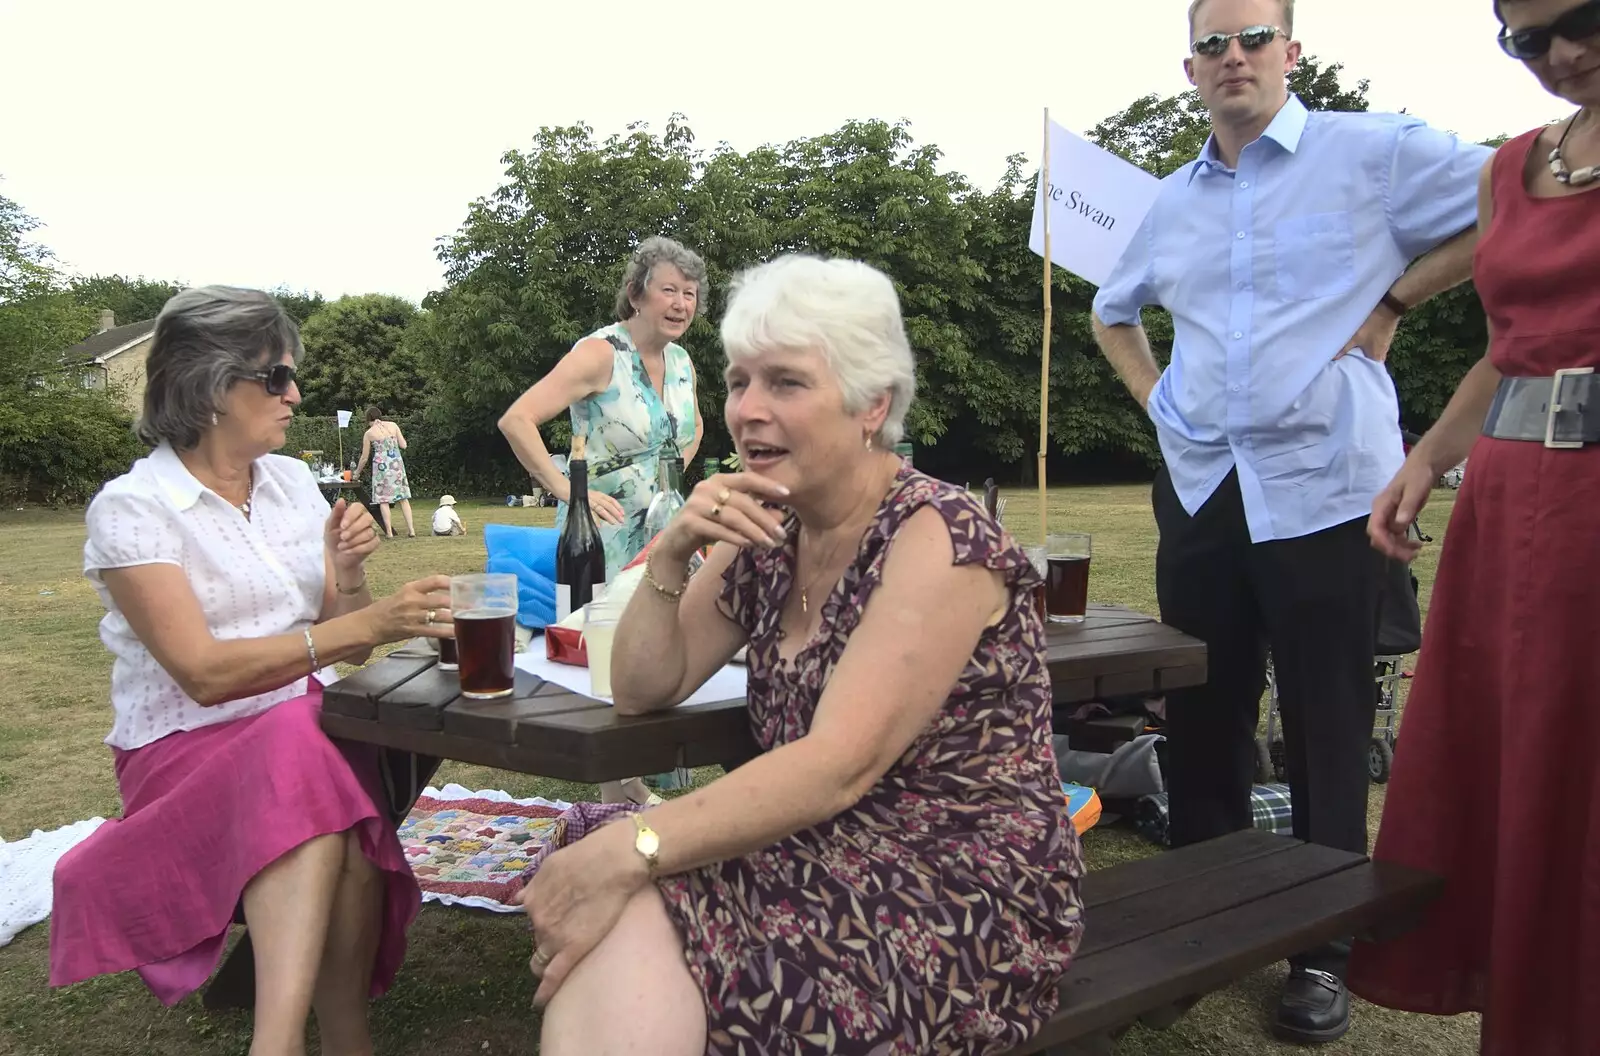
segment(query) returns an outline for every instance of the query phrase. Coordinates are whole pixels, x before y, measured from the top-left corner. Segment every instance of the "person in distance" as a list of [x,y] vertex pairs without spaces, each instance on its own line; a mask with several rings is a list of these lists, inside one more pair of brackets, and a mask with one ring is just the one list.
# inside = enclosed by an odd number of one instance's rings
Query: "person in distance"
[[124,811],[66,854],[55,868],[50,982],[56,986],[135,968],[163,1004],[172,1005],[199,987],[218,965],[232,922],[248,924],[256,982],[252,1054],[302,1054],[308,1014],[314,1009],[325,1051],[371,1053],[366,1002],[389,987],[403,958],[406,930],[418,911],[421,894],[381,802],[375,749],[332,742],[320,729],[321,669],[338,661],[361,662],[375,646],[419,636],[452,635],[447,576],[427,576],[378,601],[370,594],[364,565],[380,536],[364,505],[327,504],[306,464],[278,454],[300,396],[294,375],[301,348],[297,327],[270,295],[259,291],[216,286],[185,290],[167,302],[156,321],[139,433],[155,449],[100,492],[88,508],[84,568],[107,610],[99,634],[113,657],[111,746]]
[[[748,644],[750,725],[760,754],[710,785],[605,826],[547,858],[526,889],[546,1054],[808,1052],[823,1043],[834,1053],[1001,1052],[1032,1037],[1056,1010],[1057,988],[1082,936],[1081,852],[1056,773],[1043,625],[1030,593],[1039,580],[1022,549],[967,491],[916,472],[893,453],[914,391],[914,364],[891,279],[861,262],[786,255],[739,278],[721,328],[728,355],[726,418],[744,470],[701,481],[654,548],[616,634],[612,675],[617,710],[638,716],[676,705]],[[688,578],[690,555],[712,543],[705,566]]]

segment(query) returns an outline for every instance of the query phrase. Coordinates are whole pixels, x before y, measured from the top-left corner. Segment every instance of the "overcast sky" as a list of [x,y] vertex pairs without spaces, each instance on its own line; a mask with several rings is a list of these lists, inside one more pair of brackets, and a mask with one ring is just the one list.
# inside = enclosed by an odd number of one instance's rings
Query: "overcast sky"
[[[9,89],[0,128],[0,191],[48,225],[39,234],[71,271],[350,293],[390,292],[416,300],[441,284],[434,241],[458,227],[469,201],[497,187],[503,151],[527,145],[538,127],[585,121],[602,137],[640,119],[659,131],[672,111],[684,112],[702,147],[726,141],[739,150],[828,132],[851,118],[909,119],[916,141],[940,146],[948,166],[985,187],[997,181],[1008,153],[1039,154],[1042,109],[1080,133],[1145,93],[1184,91],[1185,0],[1001,0],[941,5],[880,0],[815,0],[799,6],[725,0],[488,3],[334,0],[243,3],[177,0],[0,0],[0,45]],[[1296,31],[1310,56],[1345,63],[1345,83],[1369,77],[1373,109],[1400,109],[1474,139],[1522,131],[1568,110],[1498,50],[1489,0],[1299,0]]]

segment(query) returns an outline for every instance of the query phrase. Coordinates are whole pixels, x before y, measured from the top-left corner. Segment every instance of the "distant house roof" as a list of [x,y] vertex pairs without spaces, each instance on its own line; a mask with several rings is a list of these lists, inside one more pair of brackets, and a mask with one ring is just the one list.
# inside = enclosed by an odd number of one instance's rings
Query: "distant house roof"
[[144,321],[113,327],[95,335],[69,348],[64,355],[68,363],[100,363],[136,345],[150,337],[154,330],[156,321],[152,319]]

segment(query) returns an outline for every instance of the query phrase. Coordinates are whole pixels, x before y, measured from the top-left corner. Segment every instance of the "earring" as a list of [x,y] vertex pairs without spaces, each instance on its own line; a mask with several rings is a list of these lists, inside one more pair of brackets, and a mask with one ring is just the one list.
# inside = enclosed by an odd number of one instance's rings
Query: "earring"
[[865,439],[865,449],[870,453],[873,449],[873,442],[872,437],[869,433]]
[[216,412],[212,412],[211,417],[211,423],[214,427],[219,424],[218,416]]

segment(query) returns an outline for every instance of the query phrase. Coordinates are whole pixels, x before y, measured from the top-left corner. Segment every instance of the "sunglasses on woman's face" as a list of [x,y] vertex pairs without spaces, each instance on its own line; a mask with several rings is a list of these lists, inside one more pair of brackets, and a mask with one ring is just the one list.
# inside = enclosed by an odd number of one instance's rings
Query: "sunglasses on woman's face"
[[1195,54],[1211,57],[1222,56],[1227,52],[1231,41],[1237,38],[1245,51],[1255,51],[1272,42],[1282,31],[1276,27],[1268,25],[1255,25],[1233,34],[1213,33],[1199,38],[1192,42],[1191,48]]
[[1589,0],[1563,14],[1546,26],[1530,27],[1514,31],[1504,26],[1497,39],[1503,50],[1513,58],[1525,61],[1541,58],[1548,53],[1556,36],[1572,42],[1583,41],[1600,33],[1600,0]]
[[296,370],[294,366],[285,364],[277,364],[256,373],[252,376],[257,380],[262,381],[268,394],[281,397],[286,394],[296,378]]

